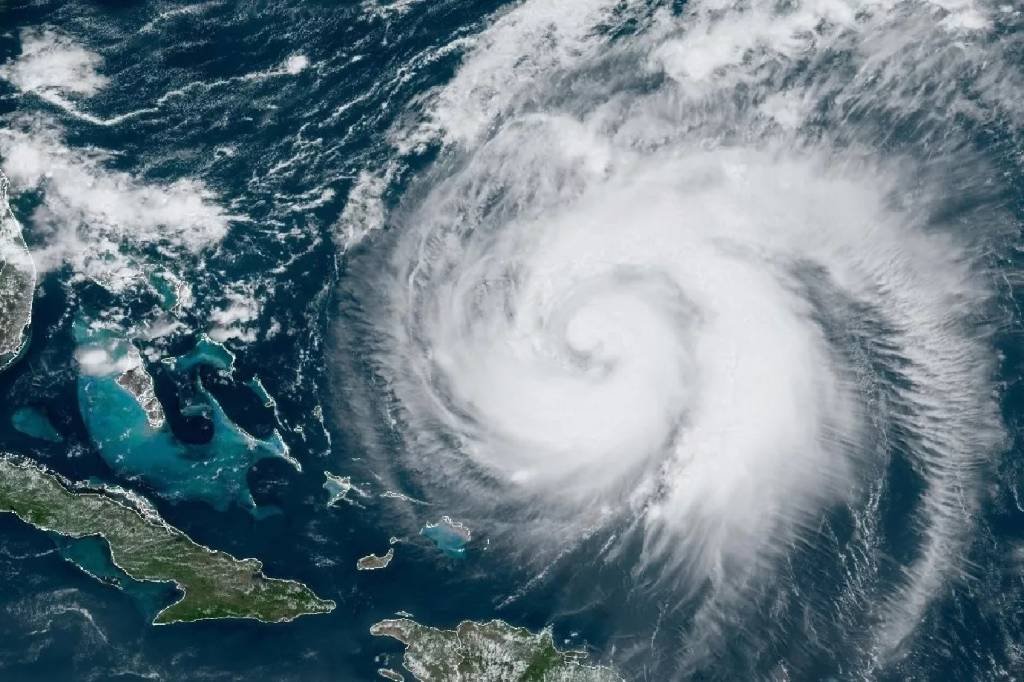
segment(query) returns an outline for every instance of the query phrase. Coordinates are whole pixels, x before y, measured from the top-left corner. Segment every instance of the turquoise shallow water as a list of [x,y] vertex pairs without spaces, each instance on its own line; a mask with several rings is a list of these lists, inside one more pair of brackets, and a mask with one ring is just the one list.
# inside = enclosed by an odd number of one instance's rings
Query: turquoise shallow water
[[34,438],[56,443],[62,440],[60,435],[54,428],[45,414],[39,410],[31,407],[24,407],[16,410],[11,416],[11,424],[17,431]]
[[[222,511],[233,504],[249,509],[254,514],[272,513],[273,509],[257,509],[246,480],[251,467],[263,458],[288,458],[287,448],[276,429],[267,438],[259,439],[249,434],[230,420],[221,404],[206,390],[198,376],[198,368],[204,366],[226,371],[231,370],[233,357],[224,349],[202,338],[190,353],[172,360],[171,367],[195,385],[195,400],[181,409],[183,415],[201,418],[209,423],[212,433],[207,443],[187,444],[180,441],[166,422],[155,429],[136,397],[118,382],[119,373],[93,375],[82,373],[78,380],[79,405],[90,437],[109,466],[124,477],[141,479],[170,499],[204,501]],[[78,353],[107,348],[114,362],[125,354],[124,341],[105,334],[91,334],[84,331],[77,333]]]
[[[0,64],[17,58],[22,49],[21,30],[47,26],[100,53],[109,86],[83,103],[98,117],[112,117],[162,101],[157,110],[112,126],[98,126],[0,81],[2,129],[45,116],[63,130],[65,148],[117,150],[102,166],[156,184],[201,178],[230,213],[246,214],[215,251],[169,254],[170,246],[128,247],[122,252],[149,262],[138,287],[114,295],[58,267],[42,277],[33,320],[33,337],[24,359],[0,377],[0,403],[5,407],[0,446],[30,456],[74,479],[117,483],[148,496],[167,520],[203,544],[264,562],[266,574],[305,581],[320,595],[345,605],[332,614],[274,626],[229,621],[155,628],[149,624],[168,588],[125,581],[95,541],[62,542],[0,516],[0,610],[0,675],[4,680],[257,678],[287,680],[372,680],[381,665],[399,666],[400,646],[368,636],[369,625],[402,609],[429,615],[437,624],[493,614],[491,591],[462,587],[469,603],[455,604],[446,596],[463,583],[463,569],[417,531],[435,512],[407,531],[382,501],[349,493],[360,504],[329,507],[324,471],[350,476],[360,489],[373,487],[372,476],[356,461],[361,452],[342,434],[329,434],[327,338],[337,264],[329,233],[360,165],[379,157],[385,145],[381,132],[398,113],[396,106],[450,71],[451,61],[433,75],[378,90],[383,70],[395,77],[416,51],[432,50],[482,19],[495,3],[404,18],[367,14],[359,3],[283,4],[261,9],[210,5],[175,13],[186,5],[4,4],[0,11]],[[134,337],[167,415],[166,425],[155,429],[113,373],[80,374],[74,355],[94,343],[126,343]],[[251,325],[256,342],[216,344],[208,335],[210,311],[231,308],[226,293],[243,282],[259,307]],[[42,192],[19,192],[12,204],[32,245],[42,245],[47,233],[31,216],[47,200]],[[301,151],[304,119],[329,127],[332,148],[272,170]],[[385,571],[356,571],[356,559],[379,550],[397,535],[396,558]],[[273,70],[299,52],[317,65],[292,78],[245,78],[247,74]],[[183,326],[154,342],[142,340],[169,317]],[[73,327],[77,318],[117,330],[110,338]],[[62,443],[44,440],[38,415],[45,413]],[[547,615],[508,614],[524,624],[542,627]],[[338,69],[365,49],[376,57],[356,62],[343,77]],[[7,415],[28,404],[41,411],[22,413],[17,431]],[[334,195],[300,212],[293,207],[311,203],[329,187]],[[348,101],[353,105],[332,120],[331,111]],[[299,472],[283,454],[302,462]]]
[[[263,679],[284,680],[373,680],[379,666],[399,667],[400,645],[368,635],[369,625],[401,610],[434,627],[493,617],[538,630],[552,624],[557,642],[586,649],[633,679],[1012,679],[1019,676],[1024,627],[1020,570],[1024,533],[1024,466],[1018,437],[1024,406],[1019,297],[1021,254],[1013,234],[980,257],[993,292],[992,307],[966,316],[996,357],[993,385],[1007,434],[1004,452],[969,470],[984,482],[963,554],[965,579],[942,584],[895,661],[872,668],[871,648],[879,611],[907,582],[906,566],[921,557],[924,538],[912,522],[928,487],[906,430],[878,428],[879,490],[861,517],[833,508],[808,521],[813,540],[794,541],[732,617],[696,628],[710,581],[680,591],[637,567],[648,546],[634,518],[569,537],[544,523],[558,516],[539,496],[515,511],[496,495],[481,504],[489,524],[475,526],[457,510],[473,510],[452,468],[411,456],[440,439],[408,439],[377,352],[396,330],[374,328],[368,310],[384,300],[378,284],[396,268],[393,257],[415,202],[448,177],[493,157],[458,157],[395,135],[426,119],[430,95],[451,81],[466,50],[516,2],[306,2],[271,3],[8,2],[0,4],[0,69],[19,62],[32,42],[81,60],[70,44],[91,55],[102,80],[74,72],[74,89],[25,91],[6,70],[0,83],[0,166],[41,158],[43,180],[15,192],[13,206],[33,247],[45,255],[62,226],[85,220],[79,242],[44,264],[27,354],[0,378],[0,447],[31,457],[74,479],[112,482],[146,495],[168,521],[205,545],[263,561],[268,575],[300,580],[339,605],[334,613],[277,625],[227,621],[154,628],[149,624],[169,588],[127,580],[95,539],[67,542],[0,516],[0,678],[7,680]],[[1018,226],[1024,218],[1020,134],[1008,112],[974,119],[968,108],[913,111],[902,116],[849,99],[847,92],[819,103],[813,140],[845,140],[838,118],[878,134],[857,153],[930,149],[949,137],[992,172],[995,196],[970,194],[980,183],[949,173],[947,216],[966,235],[977,226],[956,222],[974,205],[995,205]],[[521,112],[582,117],[580,99],[592,94],[625,111],[668,78],[637,66],[673,56],[667,50],[563,67],[538,68],[562,85],[555,94],[516,89]],[[885,384],[904,382],[910,361],[886,346],[887,321],[866,314],[823,329],[830,342],[856,340],[853,382],[873,392],[875,414],[913,409]],[[75,354],[101,349],[115,365],[134,350],[153,379],[167,422],[156,428],[110,368],[85,373]],[[772,86],[781,90],[831,73],[828,83],[856,79],[840,51],[797,57]],[[593,32],[613,42],[642,30],[653,14],[685,11],[686,2],[625,3]],[[700,126],[748,108],[799,110],[798,103],[750,96],[751,84],[694,112]],[[346,249],[337,234],[350,204],[389,218],[370,238]],[[558,42],[559,9],[538,30],[543,48],[521,54],[516,42],[498,48],[528,66],[552,51],[567,59],[578,53]],[[995,31],[1006,63],[1024,64],[1019,15],[1000,11]],[[94,252],[136,274],[111,282],[83,276],[79,255]],[[488,82],[485,63],[464,123],[517,84]],[[481,191],[464,210],[528,210],[536,186],[524,189],[517,204]],[[521,145],[484,145],[511,178],[534,139],[524,132]],[[678,660],[721,631],[727,644],[685,671]],[[356,559],[394,546],[395,558],[385,570],[356,572]],[[961,78],[926,84],[926,94],[995,77],[971,65]],[[473,290],[483,308],[503,286],[515,293],[517,272]],[[849,303],[824,291],[805,314],[824,318]],[[667,99],[650,117],[650,126],[686,107]],[[123,242],[103,251],[108,222],[123,226]],[[175,229],[183,224],[224,234],[208,242]],[[812,288],[820,275],[811,264],[791,286]],[[329,503],[344,487],[324,474],[351,478],[346,502]],[[609,516],[633,511],[626,495],[606,510]],[[375,173],[388,176],[379,197],[366,189]],[[983,112],[992,104],[977,93],[966,99]],[[892,102],[914,99],[892,84]],[[489,472],[473,470],[465,478],[487,482]],[[886,200],[913,203],[915,191]],[[924,58],[906,45],[906,62]],[[151,215],[172,216],[153,229]],[[558,557],[538,569],[537,555]]]
[[471,539],[470,533],[463,527],[454,525],[446,516],[442,521],[435,524],[429,524],[421,530],[421,534],[431,540],[446,555],[453,558],[463,558],[466,553],[466,546]]

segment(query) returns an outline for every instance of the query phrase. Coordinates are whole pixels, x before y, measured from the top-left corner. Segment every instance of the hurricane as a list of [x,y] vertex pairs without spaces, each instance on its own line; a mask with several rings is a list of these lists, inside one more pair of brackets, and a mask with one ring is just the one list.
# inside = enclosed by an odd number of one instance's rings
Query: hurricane
[[[338,343],[346,353],[362,348],[364,382],[347,385],[344,418],[358,425],[379,474],[421,500],[442,506],[490,537],[489,550],[522,574],[523,591],[538,590],[557,572],[581,605],[603,598],[596,584],[563,566],[584,564],[630,576],[633,614],[618,621],[667,647],[621,652],[664,662],[660,680],[701,672],[728,649],[756,671],[775,632],[801,630],[808,650],[856,642],[849,669],[867,677],[893,670],[916,645],[915,632],[937,595],[972,572],[964,559],[989,471],[1006,447],[993,338],[1003,327],[999,260],[1014,248],[1017,230],[1006,169],[1020,149],[1021,95],[1019,16],[1009,5],[956,0],[696,1],[677,3],[530,0],[501,13],[468,45],[451,81],[425,94],[389,135],[396,153],[417,161],[375,232],[349,239]],[[812,573],[829,585],[824,596],[810,597]],[[680,618],[673,633],[657,631],[666,612]]]
[[0,680],[204,679],[614,682],[1024,680],[1024,0],[357,0],[350,2],[0,0],[0,585]]

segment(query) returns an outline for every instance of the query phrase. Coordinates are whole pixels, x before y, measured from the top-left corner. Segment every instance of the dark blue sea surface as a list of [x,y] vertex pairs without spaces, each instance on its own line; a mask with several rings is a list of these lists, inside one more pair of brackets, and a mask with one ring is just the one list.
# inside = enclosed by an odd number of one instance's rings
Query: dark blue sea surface
[[[954,170],[944,210],[954,225],[979,205],[998,207],[1003,231],[975,248],[993,295],[966,322],[985,333],[1004,438],[983,463],[957,464],[981,480],[969,537],[899,653],[874,659],[870,649],[885,593],[848,588],[852,584],[900,585],[923,544],[917,522],[931,471],[903,452],[919,447],[911,434],[875,422],[866,441],[886,455],[871,475],[884,481],[871,500],[872,523],[844,508],[827,508],[806,521],[813,540],[793,539],[769,562],[778,590],[753,586],[742,608],[708,626],[708,640],[696,641],[697,603],[713,589],[711,579],[681,590],[648,575],[631,560],[649,549],[638,522],[617,522],[567,538],[552,529],[522,537],[556,559],[537,570],[531,545],[513,546],[520,523],[546,517],[540,495],[528,512],[492,501],[493,527],[468,526],[472,537],[435,523],[446,516],[466,522],[437,490],[457,486],[440,463],[384,468],[418,443],[401,435],[402,411],[364,392],[392,390],[366,346],[380,341],[368,321],[379,278],[392,273],[404,226],[432,187],[472,166],[474,159],[445,153],[437,141],[395,140],[408,121],[427,120],[428,97],[453,79],[472,40],[518,3],[452,0],[220,2],[41,1],[0,3],[0,66],[18,64],[32,45],[67,56],[77,46],[100,59],[91,68],[106,80],[88,92],[34,85],[0,70],[0,166],[12,177],[12,207],[41,266],[29,347],[21,360],[0,376],[0,450],[28,456],[71,479],[117,484],[145,495],[168,522],[204,545],[262,561],[267,575],[301,581],[338,608],[281,625],[229,620],[154,627],[150,623],[168,589],[134,582],[111,565],[101,543],[61,539],[0,514],[0,680],[374,680],[380,667],[400,668],[401,645],[368,635],[370,625],[401,611],[432,627],[495,618],[536,630],[552,625],[557,643],[585,649],[630,679],[1016,679],[1024,675],[1024,469],[1020,438],[1024,404],[1021,293],[1024,166],[1018,121],[979,95],[974,104],[992,116],[920,110],[904,116],[824,97],[812,139],[839,139],[856,157],[941,146],[946,123],[966,158],[983,158],[995,189],[957,196]],[[828,315],[848,303],[824,288],[806,316],[822,318],[827,338],[869,349],[852,381],[893,413],[906,407],[884,381],[908,382],[904,361],[869,339],[893,332],[868,312],[847,326]],[[603,90],[638,99],[662,86],[664,74],[620,75],[615,61],[566,68],[559,94],[519,92],[516,107],[533,112]],[[167,417],[157,429],[115,379],[126,346],[133,343]],[[627,38],[656,13],[680,15],[687,4],[648,2],[610,13],[608,35]],[[398,216],[366,242],[342,236],[357,202]],[[1014,5],[994,29],[1005,61],[1024,71],[1020,11]],[[146,222],[169,205],[186,221],[223,234],[209,239]],[[357,558],[382,551],[394,538],[395,558],[385,570],[355,571]],[[347,499],[330,506],[324,473],[353,477]],[[838,51],[814,58],[840,80],[856,76]],[[703,122],[748,106],[739,95],[710,103]],[[16,185],[37,157],[56,174],[29,187]],[[875,140],[872,147],[827,126],[840,118]],[[473,197],[500,216],[505,196],[486,187]],[[81,221],[82,241],[51,249],[70,221]],[[111,368],[82,371],[93,348],[122,349],[103,356]],[[679,657],[708,645],[714,654],[678,666]],[[860,557],[858,542],[873,533],[873,560]],[[807,76],[798,70],[771,83],[781,89]],[[87,224],[95,213],[112,224],[92,232]],[[810,263],[793,289],[819,276]],[[516,292],[518,272],[510,265],[506,286]],[[120,208],[118,191],[143,209]],[[120,286],[111,273],[130,273],[131,284]],[[839,603],[877,597],[879,605]],[[372,174],[387,176],[374,195]],[[985,78],[971,65],[962,78]],[[461,204],[467,223],[480,216]],[[37,77],[54,78],[56,62]]]
[[[328,508],[323,472],[347,473],[360,452],[338,436],[332,446],[314,412],[327,399],[328,377],[325,339],[337,270],[330,233],[360,168],[387,150],[382,135],[412,97],[451,75],[457,55],[437,59],[398,77],[415,60],[477,27],[497,4],[459,5],[424,3],[393,19],[368,13],[359,2],[212,4],[192,13],[173,14],[175,3],[4,3],[0,10],[0,63],[21,54],[21,31],[45,27],[71,36],[102,56],[111,87],[88,102],[89,113],[105,118],[148,106],[174,89],[184,90],[157,110],[113,127],[94,126],[0,83],[0,109],[7,117],[41,110],[61,122],[69,145],[98,146],[118,152],[109,164],[155,183],[198,177],[227,204],[241,207],[248,220],[215,251],[204,255],[203,276],[192,281],[202,319],[228,283],[253,278],[263,305],[261,332],[275,319],[285,331],[238,354],[233,378],[219,378],[209,358],[177,365],[147,363],[169,418],[166,434],[116,444],[132,452],[103,454],[103,432],[120,427],[147,430],[144,415],[134,406],[130,424],[107,405],[79,411],[79,399],[112,386],[113,380],[79,382],[73,363],[75,311],[117,309],[125,303],[95,286],[66,287],[70,272],[60,268],[42,277],[28,353],[0,381],[4,412],[0,448],[30,456],[71,478],[118,482],[148,495],[166,519],[200,543],[263,561],[267,575],[300,580],[339,605],[333,613],[279,625],[229,621],[157,628],[132,593],[95,580],[74,566],[55,540],[9,516],[0,517],[0,639],[0,677],[6,680],[79,679],[375,679],[380,655],[398,667],[401,648],[368,635],[370,624],[403,609],[441,623],[491,615],[500,580],[482,589],[466,585],[465,577],[483,569],[447,559],[428,541],[412,535],[386,571],[356,572],[356,559],[380,549],[395,532],[378,506]],[[258,459],[239,484],[205,467],[188,474],[162,464],[233,456],[217,418],[190,417],[183,402],[199,391],[256,439],[270,438],[278,426],[273,412],[244,385],[256,375],[276,401],[287,445],[303,472],[278,458]],[[14,430],[8,414],[25,405],[43,407],[65,442],[48,444]],[[305,54],[312,65],[296,76],[247,81],[249,74],[276,69],[292,54]],[[21,192],[13,205],[31,243],[41,243],[30,217],[39,199]],[[175,341],[167,357],[186,355],[200,339],[188,332]],[[253,516],[235,497],[249,487],[257,506],[277,513]],[[334,195],[315,208],[298,211],[293,206],[329,188]],[[516,617],[524,625],[542,626],[549,616],[544,610]],[[150,253],[152,261],[180,275],[189,268]]]

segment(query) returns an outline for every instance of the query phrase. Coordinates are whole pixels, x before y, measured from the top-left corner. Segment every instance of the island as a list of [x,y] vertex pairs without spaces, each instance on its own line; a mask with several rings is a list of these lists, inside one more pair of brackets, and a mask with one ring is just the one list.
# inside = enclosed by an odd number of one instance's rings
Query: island
[[143,367],[141,355],[134,346],[130,346],[130,352],[126,354],[132,364],[117,376],[116,382],[132,395],[145,412],[148,424],[154,429],[161,429],[165,422],[165,415],[161,404],[156,396],[154,383],[152,377]]
[[21,226],[15,218],[8,203],[9,182],[6,176],[0,171],[0,371],[6,369],[20,357],[27,344],[37,274],[34,263],[23,237]]
[[338,506],[343,503],[358,507],[363,506],[349,497],[349,493],[353,493],[361,497],[365,497],[368,495],[351,482],[351,477],[345,476],[340,476],[324,470],[325,481],[322,487],[329,493],[329,498],[326,504],[327,507],[333,507]]
[[541,682],[622,682],[622,677],[609,667],[586,665],[586,653],[579,651],[561,651],[555,647],[550,627],[536,634],[524,628],[514,627],[500,620],[486,622],[462,621],[453,631],[428,627],[406,618],[379,621],[370,628],[371,635],[392,637],[406,646],[402,665],[420,682]]
[[175,500],[201,500],[220,512],[235,504],[259,519],[276,511],[258,506],[250,491],[247,476],[257,461],[279,457],[300,472],[301,467],[276,427],[265,437],[256,437],[234,422],[203,382],[199,367],[206,366],[218,371],[229,372],[235,357],[226,349],[202,337],[187,354],[161,361],[182,380],[193,383],[191,395],[180,403],[180,413],[188,418],[196,418],[208,423],[212,432],[205,442],[186,442],[170,427],[155,391],[153,380],[144,365],[143,356],[117,323],[83,311],[71,322],[77,368],[78,407],[85,425],[102,458],[119,476],[142,479],[159,494]]
[[372,553],[357,560],[357,570],[361,571],[376,570],[386,568],[394,557],[395,551],[392,546],[384,555],[380,556]]
[[472,539],[472,534],[470,530],[465,524],[455,521],[446,515],[438,523],[428,523],[421,529],[420,534],[431,540],[446,556],[457,559],[463,558],[466,553],[466,546]]
[[74,484],[32,462],[0,452],[0,512],[12,513],[34,527],[74,538],[101,537],[108,544],[112,562],[134,580],[175,583],[182,597],[156,614],[154,625],[222,618],[254,619],[265,622],[286,622],[307,614],[327,613],[335,609],[335,602],[317,597],[307,586],[295,581],[269,578],[262,573],[262,563],[255,559],[240,559],[198,544],[159,517],[155,510],[135,495],[124,492],[116,496],[113,489],[91,488]]

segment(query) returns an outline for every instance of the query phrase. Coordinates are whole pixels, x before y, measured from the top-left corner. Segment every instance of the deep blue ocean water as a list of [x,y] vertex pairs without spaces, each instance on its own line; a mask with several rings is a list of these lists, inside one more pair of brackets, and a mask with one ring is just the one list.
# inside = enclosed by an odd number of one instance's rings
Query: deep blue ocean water
[[[159,292],[113,293],[59,263],[41,275],[26,356],[0,377],[0,449],[30,456],[72,479],[114,482],[146,494],[168,521],[202,544],[263,561],[267,575],[297,579],[339,605],[333,613],[275,625],[230,621],[154,627],[149,624],[159,592],[116,576],[99,581],[72,564],[104,564],[94,545],[73,546],[0,515],[0,679],[373,680],[379,667],[400,667],[400,645],[368,636],[369,625],[402,610],[436,627],[495,616],[535,630],[553,623],[556,640],[587,648],[597,661],[615,663],[629,679],[670,680],[692,613],[674,610],[655,585],[637,585],[629,568],[597,560],[604,536],[574,544],[573,554],[534,584],[489,545],[487,529],[475,529],[466,551],[444,551],[416,530],[449,512],[435,505],[390,507],[364,453],[363,435],[346,422],[347,372],[370,374],[358,358],[337,359],[333,325],[360,322],[346,317],[346,282],[380,266],[368,246],[343,254],[332,234],[363,169],[385,167],[392,149],[388,134],[401,120],[419,114],[424,93],[451,80],[462,54],[459,41],[487,27],[503,2],[417,1],[389,11],[372,2],[285,1],[205,3],[185,12],[171,2],[0,2],[0,65],[22,55],[26,33],[43,27],[70,37],[101,57],[106,84],[76,108],[97,119],[130,118],[100,126],[0,78],[0,125],[39,135],[53,127],[68,150],[107,149],[101,168],[155,185],[198,179],[235,220],[221,242],[197,256],[141,245],[133,254],[149,278],[167,270],[191,284],[195,304],[177,315],[183,326],[158,344],[162,359],[188,356],[210,325],[211,311],[228,308],[235,285],[260,308],[244,328],[253,338],[223,342],[235,351],[234,366],[146,359],[168,419],[159,437],[146,432],[140,412],[123,418],[103,404],[90,413],[88,398],[111,388],[110,379],[82,379],[72,359],[83,344],[75,320],[140,320],[168,305]],[[1024,395],[1019,294],[1021,251],[1011,247],[992,256],[998,312],[993,347],[1001,356],[996,383],[1009,443],[989,467],[973,539],[964,549],[971,574],[946,586],[927,610],[908,656],[867,676],[882,679],[1012,679],[1024,672],[1024,461],[1019,457]],[[758,652],[727,646],[695,673],[695,679],[860,679],[854,641],[808,646],[801,600],[829,614],[834,566],[817,555],[841,553],[844,539],[857,533],[848,516],[823,516],[835,546],[803,548],[785,567],[786,580],[806,587],[801,598],[781,605],[755,594],[742,631],[771,631]],[[904,524],[922,485],[909,464],[895,457],[886,471],[888,486],[878,508],[880,528],[886,529],[879,574],[897,581],[902,553],[913,553],[915,528]],[[994,121],[967,134],[1005,176],[1005,204],[1018,220],[1024,215],[1024,174],[1009,122]],[[12,206],[34,248],[48,243],[41,192],[15,190]],[[382,199],[390,207],[435,158],[429,147],[400,166]],[[346,476],[373,494],[328,507],[323,472]],[[26,407],[46,417],[62,438],[51,442],[14,428],[10,416]],[[400,538],[387,570],[356,572],[357,557],[386,551],[391,536]],[[914,136],[914,120],[894,124],[891,145]],[[240,466],[231,475],[213,476],[220,456]],[[131,420],[140,442],[122,441],[116,432]],[[242,433],[265,444],[267,452],[247,450]],[[418,496],[415,472],[406,472],[405,492]],[[576,594],[561,588],[583,582],[594,589]],[[301,471],[280,455],[282,442]],[[256,377],[272,401],[251,388]],[[189,458],[215,464],[193,468]]]
[[[232,418],[255,434],[266,435],[273,428],[273,413],[251,397],[243,381],[257,373],[292,427],[303,427],[305,435],[285,438],[304,468],[300,474],[281,460],[261,460],[247,478],[257,504],[281,510],[260,520],[237,506],[218,512],[203,501],[168,503],[142,482],[131,486],[151,496],[166,519],[199,542],[264,562],[266,574],[299,579],[339,605],[333,614],[273,627],[244,622],[214,622],[165,628],[148,625],[152,616],[131,596],[91,578],[64,559],[52,539],[7,516],[0,519],[2,604],[0,674],[5,680],[56,679],[375,679],[376,656],[389,654],[397,667],[400,648],[367,635],[370,624],[401,609],[445,623],[492,614],[491,590],[465,589],[465,573],[482,570],[441,556],[428,542],[402,544],[387,571],[356,572],[356,558],[384,550],[392,532],[372,508],[326,507],[323,470],[344,474],[356,452],[340,438],[331,449],[313,412],[329,388],[323,340],[332,299],[329,284],[336,276],[333,249],[328,234],[360,166],[383,152],[382,132],[414,95],[452,72],[453,59],[420,71],[408,82],[380,86],[415,56],[472,29],[496,4],[420,6],[398,23],[367,17],[359,3],[266,3],[212,6],[199,17],[170,17],[146,33],[139,29],[173,4],[56,2],[48,4],[5,3],[0,9],[0,61],[20,54],[19,30],[45,25],[82,38],[102,56],[113,87],[89,103],[96,116],[117,115],[191,82],[210,82],[278,67],[289,54],[302,53],[319,66],[292,78],[198,89],[171,101],[167,109],[109,129],[65,119],[69,143],[117,149],[113,166],[140,170],[153,181],[199,176],[227,202],[244,205],[252,227],[232,235],[207,263],[207,277],[197,281],[197,299],[233,280],[239,272],[264,272],[285,263],[273,292],[265,297],[264,318],[276,317],[288,331],[236,358],[238,381],[208,384]],[[116,480],[90,439],[78,409],[68,292],[60,283],[69,274],[58,270],[43,279],[34,317],[31,347],[21,362],[0,378],[4,416],[0,423],[1,447],[30,455],[70,477]],[[43,410],[66,440],[51,445],[14,431],[7,414],[25,403]],[[203,424],[194,424],[179,412],[172,373],[157,364],[153,372],[171,424],[184,439],[204,441]],[[326,140],[323,151],[271,177],[267,170],[298,152],[296,132],[305,125],[305,135]],[[298,214],[289,210],[297,194],[329,186],[336,196],[319,207]],[[4,85],[0,107],[7,115],[41,106],[25,100]],[[99,307],[111,303],[103,291],[86,286],[74,295]],[[542,610],[517,617],[523,625],[542,626],[549,615]],[[31,214],[33,196],[17,197],[18,216]],[[328,120],[334,109],[362,96],[344,115]],[[237,150],[229,160],[217,155],[222,144]],[[189,350],[196,339],[184,338],[174,355]],[[282,243],[274,235],[298,231]],[[345,67],[359,53],[362,62]]]

